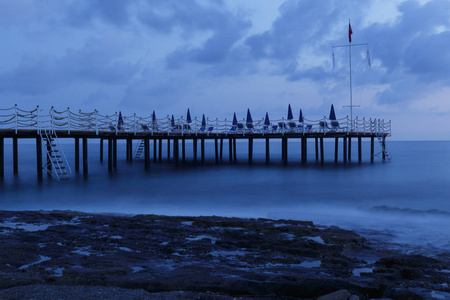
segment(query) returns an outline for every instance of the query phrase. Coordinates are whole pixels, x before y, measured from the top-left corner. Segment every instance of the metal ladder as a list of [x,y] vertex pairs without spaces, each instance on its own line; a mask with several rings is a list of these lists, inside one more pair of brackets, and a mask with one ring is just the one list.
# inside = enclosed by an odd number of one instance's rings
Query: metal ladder
[[59,181],[64,181],[70,179],[71,171],[70,167],[62,149],[59,143],[56,133],[49,130],[45,130],[40,132],[41,139],[46,142],[47,162],[45,166],[46,171]]
[[390,161],[391,159],[391,157],[387,149],[386,144],[383,140],[382,136],[377,135],[377,138],[379,142],[381,147],[381,151],[377,154],[374,156],[379,156],[381,154],[383,157],[384,155],[385,160]]
[[140,140],[139,144],[135,151],[134,156],[135,159],[139,159],[141,156],[143,152],[145,143],[143,138],[142,140]]

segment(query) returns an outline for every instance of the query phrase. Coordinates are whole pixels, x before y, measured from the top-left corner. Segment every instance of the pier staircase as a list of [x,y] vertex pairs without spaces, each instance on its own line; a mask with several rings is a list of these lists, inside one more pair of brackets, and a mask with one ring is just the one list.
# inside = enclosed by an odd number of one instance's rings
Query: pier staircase
[[145,142],[144,144],[144,139],[143,139],[141,140],[140,140],[139,144],[135,151],[134,156],[135,159],[139,159],[141,156],[144,150],[144,148]]
[[62,149],[59,143],[56,133],[49,130],[40,132],[41,139],[46,142],[47,162],[45,167],[48,173],[59,181],[64,181],[70,179],[71,171],[70,167]]
[[377,154],[374,156],[378,156],[381,155],[383,159],[383,160],[390,161],[391,159],[391,157],[387,149],[385,141],[382,136],[377,136],[377,138],[379,142],[381,147],[381,151]]

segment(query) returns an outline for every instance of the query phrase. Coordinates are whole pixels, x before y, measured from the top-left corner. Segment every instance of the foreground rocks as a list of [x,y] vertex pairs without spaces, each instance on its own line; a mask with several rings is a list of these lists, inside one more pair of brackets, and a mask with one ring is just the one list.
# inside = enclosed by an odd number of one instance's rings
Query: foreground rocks
[[327,299],[368,299],[372,298],[419,299],[450,297],[450,267],[447,260],[396,253],[376,247],[354,232],[332,227],[321,227],[309,222],[282,220],[227,218],[217,217],[171,217],[150,215],[126,216],[97,215],[75,212],[22,212],[0,211],[0,299],[24,299],[32,295],[36,299],[71,299],[77,294],[84,299],[196,299],[271,298],[311,298],[341,296]]

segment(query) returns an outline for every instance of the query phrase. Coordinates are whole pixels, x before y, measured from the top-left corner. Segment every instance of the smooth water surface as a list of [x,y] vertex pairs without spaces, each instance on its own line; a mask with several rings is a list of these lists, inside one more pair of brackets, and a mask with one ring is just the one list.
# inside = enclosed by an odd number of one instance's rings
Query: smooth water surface
[[[228,142],[224,143],[223,161],[218,165],[214,164],[214,142],[207,142],[207,160],[205,165],[192,164],[192,144],[187,141],[187,163],[177,167],[166,161],[167,150],[163,149],[164,162],[155,164],[151,161],[150,171],[145,173],[142,159],[127,163],[125,159],[125,144],[119,143],[118,171],[108,176],[106,142],[103,163],[99,163],[99,144],[97,139],[89,142],[89,175],[86,180],[81,173],[73,175],[69,182],[59,182],[44,175],[43,183],[38,183],[36,177],[35,146],[32,141],[21,140],[19,144],[19,176],[12,175],[12,145],[5,143],[5,179],[0,184],[0,209],[15,210],[72,210],[107,213],[185,215],[212,215],[246,217],[284,218],[308,220],[325,225],[334,225],[355,230],[363,234],[414,247],[424,247],[429,251],[436,248],[440,251],[450,250],[450,142],[388,142],[388,149],[392,157],[391,162],[384,162],[377,157],[374,163],[370,163],[368,142],[363,144],[363,163],[357,164],[357,143],[353,144],[352,162],[342,164],[342,151],[339,155],[339,164],[334,164],[334,143],[325,143],[325,164],[316,161],[314,142],[308,143],[308,164],[300,164],[300,141],[289,143],[289,166],[281,165],[281,143],[277,141],[271,143],[271,165],[265,166],[265,147],[263,142],[255,141],[254,164],[247,165],[247,142],[238,141],[238,164],[230,164],[228,160]],[[74,155],[73,142],[67,140],[63,147],[73,169]]]

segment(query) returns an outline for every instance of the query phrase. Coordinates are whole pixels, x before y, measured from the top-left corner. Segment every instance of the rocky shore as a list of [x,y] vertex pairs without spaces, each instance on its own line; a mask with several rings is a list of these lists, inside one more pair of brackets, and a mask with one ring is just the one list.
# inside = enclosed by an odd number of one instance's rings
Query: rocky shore
[[221,217],[172,217],[152,215],[121,216],[92,214],[68,211],[0,211],[0,299],[237,299],[293,299],[298,298],[319,299],[450,299],[450,266],[448,254],[436,258],[401,253],[367,240],[354,232],[332,227],[319,226],[307,221],[227,218]]

